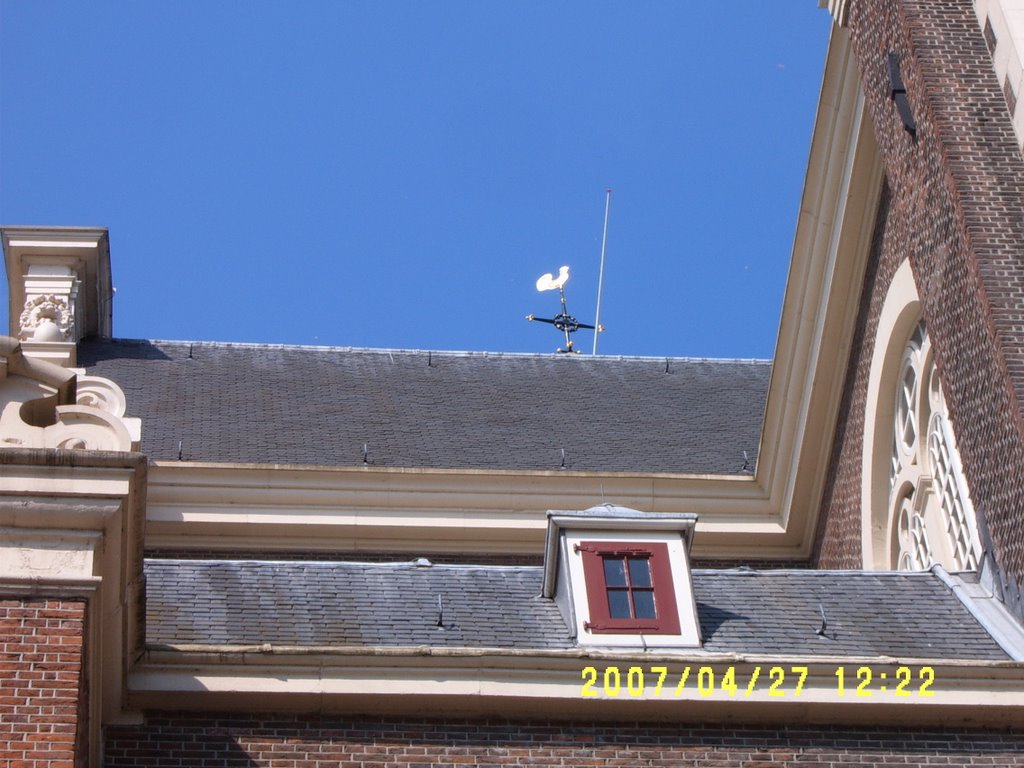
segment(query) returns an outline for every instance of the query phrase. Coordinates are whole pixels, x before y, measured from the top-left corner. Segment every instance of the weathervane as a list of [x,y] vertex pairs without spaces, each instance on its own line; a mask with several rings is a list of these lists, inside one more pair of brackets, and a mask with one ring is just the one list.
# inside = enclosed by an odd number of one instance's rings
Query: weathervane
[[536,282],[537,291],[543,292],[558,289],[560,296],[561,312],[550,319],[537,317],[531,314],[526,317],[527,320],[548,323],[564,333],[566,347],[556,350],[560,353],[579,353],[574,348],[574,343],[570,335],[581,329],[589,329],[598,332],[602,331],[604,327],[581,323],[568,313],[564,286],[569,278],[569,266],[561,266],[557,278],[551,273],[544,274]]

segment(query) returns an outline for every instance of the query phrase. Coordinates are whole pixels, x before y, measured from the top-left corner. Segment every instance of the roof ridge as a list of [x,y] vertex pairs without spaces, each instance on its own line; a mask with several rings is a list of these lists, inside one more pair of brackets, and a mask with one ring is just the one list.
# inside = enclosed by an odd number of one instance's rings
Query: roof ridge
[[[476,563],[436,563],[428,560],[429,564],[418,564],[418,558],[396,561],[368,561],[347,559],[329,560],[277,559],[271,558],[199,558],[145,557],[145,563],[201,564],[206,565],[243,564],[333,567],[342,566],[403,567],[409,568],[464,570],[492,569],[533,571],[543,569],[543,565]],[[905,577],[931,580],[935,578],[932,571],[904,571],[849,569],[775,568],[758,569],[741,566],[733,568],[691,568],[694,574],[722,574],[744,576],[783,576],[796,575],[822,578],[835,575],[885,577]]]
[[531,358],[545,358],[583,361],[589,360],[643,361],[662,362],[666,361],[747,364],[772,364],[772,359],[686,356],[670,355],[564,355],[546,352],[515,352],[468,350],[450,350],[403,348],[385,348],[336,345],[316,345],[198,340],[110,338],[99,340],[94,338],[87,341],[99,341],[116,344],[155,344],[201,346],[246,349],[260,349],[349,352],[377,354],[441,355],[453,357],[486,358],[492,357]]
[[542,565],[524,565],[439,563],[419,564],[416,559],[397,561],[323,560],[232,558],[185,558],[163,557],[144,557],[145,563],[202,564],[206,565],[217,564],[297,565],[328,567],[336,567],[340,565],[353,566],[398,567],[430,569],[491,569],[514,570],[542,570]]

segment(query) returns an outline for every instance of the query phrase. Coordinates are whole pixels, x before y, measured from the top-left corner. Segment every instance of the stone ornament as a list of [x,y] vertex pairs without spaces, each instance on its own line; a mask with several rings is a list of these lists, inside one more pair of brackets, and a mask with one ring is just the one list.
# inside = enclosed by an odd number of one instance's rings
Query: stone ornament
[[71,338],[74,331],[75,323],[73,313],[66,298],[52,294],[44,294],[29,298],[20,317],[21,337],[24,340],[63,342]]
[[21,416],[22,402],[7,402],[0,414],[0,445],[12,447],[41,448],[59,448],[126,452],[132,450],[132,437],[124,423],[113,415],[92,407],[75,405],[57,405],[54,410],[54,423],[43,427],[27,424]]
[[112,451],[124,452],[132,450],[131,435],[122,421],[112,415],[88,406],[68,405],[55,407],[55,423],[45,427],[36,427],[26,424],[19,417],[20,404],[12,403],[6,406],[0,416],[0,433],[4,444],[35,448],[51,448]]
[[43,360],[25,358],[16,339],[0,337],[0,353],[7,363],[0,367],[0,447],[92,450],[126,452],[138,449],[142,425],[138,418],[126,417],[126,398],[120,387],[108,379],[80,374]]
[[126,398],[121,388],[111,380],[102,377],[85,375],[78,375],[77,380],[77,405],[88,406],[111,414],[119,418],[124,417],[127,410]]

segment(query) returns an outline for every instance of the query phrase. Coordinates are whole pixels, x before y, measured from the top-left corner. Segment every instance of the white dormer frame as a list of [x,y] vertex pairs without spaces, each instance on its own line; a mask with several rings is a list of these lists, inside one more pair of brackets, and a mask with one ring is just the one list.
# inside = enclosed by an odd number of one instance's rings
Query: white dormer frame
[[[693,589],[689,556],[697,515],[684,513],[648,513],[604,503],[581,512],[549,511],[542,596],[555,600],[577,644],[584,646],[644,648],[693,648],[702,645]],[[652,578],[652,585],[642,590],[652,593],[657,607],[657,615],[648,619],[636,616],[620,619],[609,619],[609,608],[596,602],[605,598],[610,586],[604,582],[604,570],[593,562],[622,558],[624,562],[639,561]]]

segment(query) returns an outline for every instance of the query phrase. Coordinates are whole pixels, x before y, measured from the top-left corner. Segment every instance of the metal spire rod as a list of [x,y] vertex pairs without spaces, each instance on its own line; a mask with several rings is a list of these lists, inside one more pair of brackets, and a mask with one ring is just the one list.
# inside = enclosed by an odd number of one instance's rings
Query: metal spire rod
[[593,350],[593,354],[596,355],[598,350],[598,342],[601,329],[600,320],[600,314],[606,249],[611,193],[611,188],[606,188],[606,201],[601,252],[595,321],[596,328],[594,333]]

